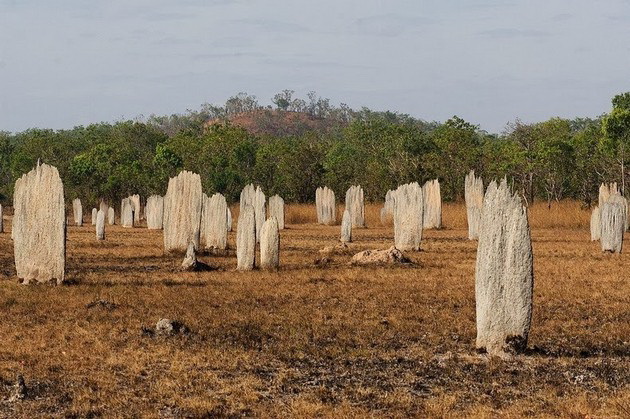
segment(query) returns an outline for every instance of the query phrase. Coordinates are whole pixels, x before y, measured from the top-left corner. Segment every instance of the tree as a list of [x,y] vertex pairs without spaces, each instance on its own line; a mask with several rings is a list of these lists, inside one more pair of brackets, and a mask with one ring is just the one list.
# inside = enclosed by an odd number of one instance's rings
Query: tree
[[331,115],[331,110],[330,100],[326,98],[322,98],[317,96],[316,92],[311,91],[307,94],[308,100],[308,104],[305,105],[305,111],[310,115],[320,118],[325,118]]
[[492,136],[488,135],[483,138],[481,149],[481,156],[479,166],[472,168],[485,179],[486,186],[492,180],[497,180],[506,177],[513,182],[520,179],[523,162],[523,152],[517,143],[506,137]]
[[272,101],[277,107],[277,109],[287,111],[292,103],[292,97],[295,92],[292,90],[286,89],[281,92],[276,94],[272,99]]
[[151,115],[147,120],[147,124],[156,127],[170,137],[171,137],[184,130],[194,130],[201,132],[205,123],[209,120],[221,117],[225,117],[225,109],[220,107],[213,107],[209,105],[204,105],[200,111],[196,111],[188,110],[186,114],[174,114],[167,116],[161,116]]
[[338,135],[330,139],[323,165],[325,172],[326,184],[334,189],[336,194],[343,194],[351,184],[362,184],[367,198],[373,200],[382,200],[388,190],[396,187],[401,184],[413,181],[422,181],[428,179],[429,173],[424,164],[425,155],[435,148],[423,127],[414,120],[405,118],[393,113],[365,113],[362,117],[354,120]]
[[601,125],[601,121],[595,120],[591,120],[589,124],[582,125],[578,131],[573,133],[572,140],[574,152],[573,183],[574,188],[572,196],[578,198],[583,202],[590,206],[593,201],[597,201],[597,193],[600,183],[608,179],[609,164],[605,163],[614,159],[606,151]]
[[547,121],[534,125],[532,134],[534,138],[535,171],[540,181],[540,186],[547,199],[549,209],[553,199],[558,200],[562,198],[565,191],[569,188],[574,162],[574,151],[571,139],[571,128],[568,120],[557,118],[553,118]]
[[630,91],[612,98],[613,109],[599,118],[551,119],[539,123],[525,124],[518,120],[510,124],[502,135],[493,135],[456,116],[444,122],[427,122],[402,113],[364,108],[355,111],[346,105],[332,106],[329,100],[309,91],[306,101],[297,97],[292,90],[285,90],[273,96],[277,109],[260,106],[254,96],[242,92],[229,98],[224,105],[205,104],[199,109],[166,116],[151,116],[146,123],[135,121],[93,124],[66,130],[30,129],[14,134],[0,132],[0,199],[4,204],[11,201],[15,179],[35,167],[38,159],[58,167],[68,200],[77,197],[96,205],[102,197],[113,203],[134,192],[146,196],[155,193],[163,194],[170,177],[185,169],[200,173],[205,193],[221,192],[232,202],[238,200],[242,187],[249,182],[260,183],[268,194],[279,193],[289,202],[310,202],[317,186],[327,184],[341,197],[351,184],[362,184],[368,200],[381,201],[387,190],[404,183],[439,178],[442,185],[442,195],[445,200],[462,198],[464,176],[473,168],[488,181],[506,176],[530,205],[534,199],[546,199],[547,203],[567,197],[577,198],[588,204],[595,198],[598,183],[617,181],[625,192],[627,155],[630,151]]
[[153,174],[156,185],[163,185],[167,184],[170,178],[175,176],[183,169],[183,161],[181,157],[169,147],[168,143],[161,143],[156,146],[155,155],[153,159]]
[[13,185],[10,167],[12,152],[11,135],[7,132],[0,131],[0,203],[5,203],[8,201],[8,197],[12,194],[12,187]]
[[132,121],[123,121],[113,125],[103,124],[88,127],[85,132],[95,132],[94,145],[70,159],[68,173],[65,177],[69,180],[67,198],[81,197],[83,201],[92,202],[95,206],[101,198],[112,204],[118,202],[124,197],[136,193],[145,196],[155,193],[165,193],[165,188],[154,165],[155,149],[166,140],[167,136],[155,126]]
[[508,124],[506,134],[507,140],[515,143],[516,147],[514,159],[517,163],[518,182],[520,185],[521,193],[527,205],[533,204],[535,195],[536,154],[536,138],[533,125],[523,123],[518,119],[513,123]]
[[612,98],[613,109],[621,109],[630,110],[630,92],[624,92],[626,93],[619,94]]
[[323,166],[323,149],[320,138],[310,132],[299,137],[275,138],[265,139],[257,150],[254,177],[255,181],[260,184],[268,195],[279,194],[288,202],[308,202],[314,199],[314,191],[321,185],[324,171]]
[[225,111],[228,116],[258,110],[260,106],[257,99],[255,95],[250,95],[244,92],[240,92],[235,96],[230,97],[226,102],[225,107]]
[[242,187],[253,180],[253,175],[256,158],[256,151],[258,146],[254,138],[244,129],[226,122],[211,124],[203,133],[199,134],[194,131],[182,132],[167,141],[166,148],[181,159],[181,168],[198,173],[201,177],[204,190],[209,195],[216,192],[223,193],[229,201],[238,200]]
[[461,199],[463,195],[462,184],[466,174],[472,169],[478,166],[480,158],[479,152],[481,143],[478,127],[465,121],[459,117],[455,116],[431,132],[430,136],[435,146],[435,150],[428,156],[427,163],[431,168],[434,177],[438,177],[442,184],[442,195],[448,199]]
[[625,163],[628,157],[627,154],[630,149],[630,91],[616,96],[612,99],[613,107],[612,111],[604,118],[602,127],[604,135],[611,141],[611,145],[617,150],[617,161],[619,165],[621,177],[621,188],[622,194],[625,194],[625,184],[626,176]]

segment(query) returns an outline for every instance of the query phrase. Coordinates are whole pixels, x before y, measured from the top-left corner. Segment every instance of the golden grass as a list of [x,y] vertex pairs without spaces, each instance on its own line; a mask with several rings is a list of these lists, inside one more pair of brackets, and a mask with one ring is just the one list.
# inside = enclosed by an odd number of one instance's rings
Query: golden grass
[[[629,417],[630,407],[630,338],[629,282],[630,256],[601,254],[596,243],[589,242],[588,213],[573,203],[561,203],[550,211],[538,205],[530,209],[535,265],[535,302],[529,354],[514,362],[483,359],[474,352],[475,327],[474,272],[476,243],[466,240],[465,209],[459,204],[444,205],[444,229],[426,232],[420,252],[410,254],[415,266],[362,268],[348,266],[351,255],[338,255],[324,268],[313,265],[321,248],[336,243],[340,227],[315,226],[313,206],[288,206],[288,229],[282,232],[281,270],[237,273],[234,252],[221,256],[204,255],[200,258],[220,270],[187,274],[177,271],[182,257],[162,256],[161,232],[142,229],[108,228],[106,243],[97,243],[92,226],[68,228],[68,287],[24,286],[16,284],[9,233],[0,234],[0,280],[0,417],[87,416],[125,417],[270,416],[316,417],[415,416],[425,417],[496,416]],[[391,246],[392,229],[378,225],[379,205],[367,205],[368,229],[356,229],[352,251]],[[192,330],[189,335],[167,338],[142,336],[141,326],[153,326],[161,317],[178,318]],[[31,392],[26,400],[14,403],[6,401],[17,373],[23,374]],[[88,305],[100,299],[112,302],[115,306]],[[229,235],[233,247],[235,233]]]
[[291,204],[286,206],[285,213],[285,222],[288,224],[300,224],[317,223],[317,217],[315,207],[314,205],[302,204]]
[[[545,202],[537,202],[528,209],[530,224],[531,228],[546,228],[579,229],[588,228],[590,221],[590,210],[583,208],[578,201],[553,202],[550,209]],[[467,228],[467,223],[465,207],[460,203],[443,203],[443,224],[445,228],[452,228],[463,229]],[[314,205],[302,204],[292,204],[286,206],[286,212],[285,216],[288,224],[301,224],[316,223],[316,213]],[[367,226],[381,226],[380,215],[382,204],[365,204],[365,215]],[[337,223],[340,223],[344,208],[344,205],[337,205]],[[232,211],[238,212],[237,208],[233,207]]]
[[562,201],[560,202],[554,202],[549,209],[546,203],[541,202],[535,204],[529,208],[529,218],[531,228],[572,229],[589,229],[590,222],[591,210],[582,206],[578,201]]

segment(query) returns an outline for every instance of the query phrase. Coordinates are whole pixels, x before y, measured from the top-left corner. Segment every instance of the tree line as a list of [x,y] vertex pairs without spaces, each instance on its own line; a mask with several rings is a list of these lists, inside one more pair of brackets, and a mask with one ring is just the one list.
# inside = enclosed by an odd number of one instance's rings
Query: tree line
[[377,112],[365,108],[354,110],[345,105],[335,106],[311,92],[305,100],[294,97],[294,92],[286,90],[273,97],[274,105],[262,106],[254,96],[240,92],[221,106],[203,105],[200,110],[167,116],[152,116],[140,120],[99,123],[62,130],[33,128],[18,133],[0,132],[0,202],[10,205],[15,180],[34,167],[38,159],[57,167],[64,182],[66,199],[78,198],[95,204],[101,199],[116,203],[130,194],[164,194],[170,177],[185,169],[200,173],[205,193],[221,192],[231,202],[236,202],[244,185],[251,182],[261,185],[267,195],[279,194],[288,202],[313,202],[316,187],[326,185],[333,189],[339,200],[351,184],[362,184],[368,200],[382,201],[387,191],[407,182],[439,178],[444,200],[462,200],[464,176],[472,168],[487,181],[505,176],[530,205],[535,200],[553,201],[568,198],[578,199],[587,205],[596,200],[600,182],[617,182],[625,194],[630,143],[630,92],[613,97],[611,112],[596,118],[552,119],[536,123],[512,122],[499,134],[491,134],[456,116],[444,122],[429,122],[396,112]]

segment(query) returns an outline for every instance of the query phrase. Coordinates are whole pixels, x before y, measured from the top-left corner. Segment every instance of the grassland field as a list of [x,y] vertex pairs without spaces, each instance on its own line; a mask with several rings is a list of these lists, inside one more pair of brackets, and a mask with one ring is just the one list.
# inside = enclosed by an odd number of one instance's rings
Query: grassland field
[[[355,229],[349,253],[332,255],[328,264],[317,264],[322,248],[338,243],[339,226],[317,226],[313,205],[288,205],[286,211],[287,229],[281,232],[281,268],[277,271],[236,272],[235,231],[229,234],[230,251],[222,255],[202,254],[199,259],[217,269],[206,272],[180,272],[183,255],[163,255],[162,231],[107,225],[105,242],[97,242],[93,225],[68,226],[66,286],[23,286],[16,281],[10,232],[11,217],[5,217],[5,233],[0,234],[0,417],[364,417],[368,416],[409,417],[630,417],[630,250],[618,255],[602,253],[598,242],[590,242],[589,211],[574,202],[554,203],[551,208],[537,203],[529,211],[533,243],[535,279],[533,319],[528,352],[512,360],[489,359],[475,351],[474,274],[477,242],[467,240],[466,213],[463,204],[444,204],[442,229],[425,231],[421,251],[406,254],[415,262],[412,266],[354,267],[347,263],[360,250],[389,248],[393,243],[393,226],[379,223],[379,204],[366,205],[368,229]],[[191,330],[182,336],[156,337],[142,331],[154,326],[160,318],[178,319]],[[25,401],[8,401],[18,373],[23,376],[29,391]]]

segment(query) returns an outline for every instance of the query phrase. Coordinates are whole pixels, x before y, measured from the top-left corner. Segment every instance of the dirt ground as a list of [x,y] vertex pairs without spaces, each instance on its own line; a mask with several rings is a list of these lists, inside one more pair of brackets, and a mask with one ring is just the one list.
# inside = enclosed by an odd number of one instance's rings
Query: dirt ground
[[[535,265],[534,311],[528,353],[511,361],[488,359],[474,351],[475,329],[474,273],[477,242],[468,241],[463,205],[445,205],[443,229],[426,231],[421,252],[407,253],[415,264],[401,267],[352,267],[347,264],[353,254],[366,249],[384,249],[393,245],[393,229],[377,222],[378,205],[368,207],[368,229],[355,230],[349,253],[331,256],[326,263],[316,263],[322,256],[318,250],[337,243],[340,228],[314,225],[314,206],[292,206],[287,210],[288,228],[281,233],[281,269],[276,272],[235,272],[234,233],[230,233],[228,255],[201,255],[201,260],[218,269],[199,273],[179,273],[182,256],[162,256],[162,232],[108,225],[106,242],[96,242],[93,226],[68,227],[67,286],[19,286],[15,274],[10,233],[0,233],[0,417],[172,417],[229,416],[356,417],[373,416],[422,417],[501,416],[630,417],[630,254],[604,255],[588,235],[589,212],[570,202],[548,208],[537,206],[530,211]],[[167,338],[149,333],[160,318],[178,319],[190,329],[187,333]],[[23,375],[28,391],[24,400],[10,401],[17,375]],[[5,217],[5,226],[10,228],[10,217]]]

